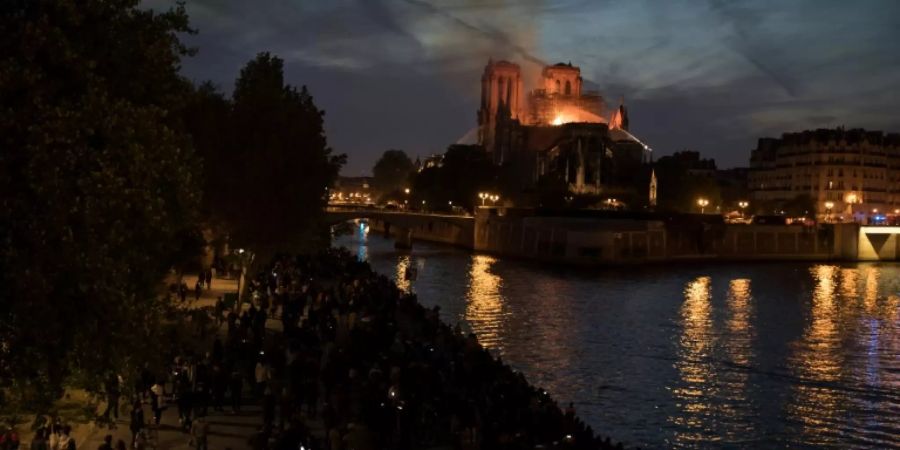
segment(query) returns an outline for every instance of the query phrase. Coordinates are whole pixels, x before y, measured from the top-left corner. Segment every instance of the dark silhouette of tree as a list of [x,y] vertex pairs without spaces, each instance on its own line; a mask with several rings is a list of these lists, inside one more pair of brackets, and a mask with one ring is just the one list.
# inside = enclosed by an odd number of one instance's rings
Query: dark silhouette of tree
[[327,142],[323,127],[324,112],[318,109],[306,87],[298,89],[284,83],[282,60],[267,53],[260,53],[242,69],[236,81],[232,101],[228,102],[209,85],[198,88],[193,105],[198,115],[208,112],[213,115],[188,120],[195,144],[206,158],[206,189],[211,216],[222,221],[230,233],[233,244],[250,247],[263,254],[276,249],[302,248],[321,235],[319,226],[327,200],[328,187],[332,186],[345,159],[344,155],[334,155]]
[[382,196],[394,194],[408,187],[409,187],[410,177],[414,172],[415,168],[414,164],[407,154],[401,150],[392,150],[386,150],[373,167],[373,188]]
[[489,156],[481,146],[473,145],[451,145],[444,155],[441,167],[426,168],[416,176],[412,194],[414,207],[421,207],[421,201],[425,199],[427,208],[431,210],[449,210],[451,200],[454,206],[460,206],[470,210],[480,203],[478,193],[484,191],[496,191],[498,169],[492,162]]
[[189,53],[176,36],[189,30],[187,17],[181,6],[163,13],[140,10],[138,0],[83,1],[65,0],[14,0],[0,4],[0,153],[0,284],[0,394],[7,393],[6,406],[18,403],[38,408],[51,402],[67,383],[95,390],[110,370],[125,374],[147,360],[146,345],[156,342],[161,310],[159,286],[168,269],[185,257],[182,244],[192,240],[199,194],[196,182],[200,165],[182,128],[180,111],[190,85],[178,75],[180,58]]
[[211,82],[205,82],[196,88],[190,97],[184,112],[184,123],[191,137],[195,151],[203,160],[203,175],[201,180],[203,192],[202,205],[207,223],[211,225],[221,222],[221,218],[216,216],[216,213],[226,207],[229,201],[227,194],[228,183],[236,168],[232,165],[223,164],[222,159],[230,156],[229,148],[233,141],[231,117],[231,103]]

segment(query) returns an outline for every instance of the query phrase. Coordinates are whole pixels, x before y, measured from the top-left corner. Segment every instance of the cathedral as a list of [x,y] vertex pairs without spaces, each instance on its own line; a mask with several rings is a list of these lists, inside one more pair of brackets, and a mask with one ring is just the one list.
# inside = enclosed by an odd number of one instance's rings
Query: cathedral
[[481,100],[478,112],[477,141],[490,153],[497,164],[517,166],[521,172],[519,178],[526,185],[534,185],[544,177],[554,177],[565,182],[570,192],[577,194],[613,194],[628,184],[628,178],[639,171],[649,149],[628,131],[628,115],[623,101],[611,109],[599,93],[584,90],[580,69],[570,63],[560,63],[544,67],[534,88],[526,90],[519,65],[511,62],[490,60],[485,68],[481,81]]

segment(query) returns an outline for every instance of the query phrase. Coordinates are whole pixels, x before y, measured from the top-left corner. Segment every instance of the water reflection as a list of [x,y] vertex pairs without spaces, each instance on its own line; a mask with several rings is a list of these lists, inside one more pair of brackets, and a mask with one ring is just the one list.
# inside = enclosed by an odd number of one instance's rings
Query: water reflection
[[366,221],[358,220],[357,223],[358,235],[358,239],[360,243],[358,247],[357,254],[357,258],[361,261],[366,261],[368,258],[368,245],[367,245],[369,229],[368,223]]
[[837,298],[835,290],[837,276],[840,274],[840,296],[849,301],[857,297],[856,289],[858,276],[857,270],[848,269],[838,270],[836,266],[820,265],[810,269],[815,285],[812,296],[808,322],[801,339],[794,346],[794,352],[789,359],[789,366],[799,382],[795,385],[792,398],[786,409],[791,422],[799,424],[801,433],[810,436],[818,444],[829,444],[828,432],[836,418],[841,402],[842,392],[834,388],[834,382],[840,378],[843,364],[839,350],[838,318],[836,308]]
[[500,347],[502,343],[502,330],[503,300],[500,294],[501,278],[490,272],[491,266],[496,262],[496,258],[486,255],[473,255],[469,272],[467,303],[464,318],[478,338],[480,343],[486,348],[491,349]]
[[[408,290],[404,275],[409,263],[420,267],[414,287],[422,301],[439,306],[449,323],[460,320],[508,363],[563,402],[574,400],[580,414],[593,428],[625,441],[628,447],[655,448],[685,447],[708,448],[900,448],[900,283],[900,264],[813,265],[805,263],[729,265],[583,273],[566,269],[555,270],[418,243],[412,253],[395,251],[392,241],[370,233],[365,254],[379,272],[394,277]],[[346,236],[345,243],[355,253],[360,251],[359,232]]]
[[752,403],[755,399],[748,397],[749,368],[755,363],[753,347],[754,333],[753,309],[750,279],[735,279],[730,281],[727,300],[728,315],[726,319],[727,336],[723,344],[727,359],[731,363],[733,370],[722,373],[722,398],[721,415],[728,419],[725,423],[727,428],[722,431],[729,438],[740,438],[754,432],[754,424],[743,422],[740,418],[748,411],[748,403]]
[[396,271],[394,276],[397,286],[401,291],[410,292],[411,286],[411,282],[407,275],[407,273],[412,263],[410,255],[400,255],[397,260]]
[[709,422],[708,418],[712,413],[712,406],[708,400],[716,395],[716,388],[713,382],[714,368],[709,362],[710,350],[714,344],[714,337],[710,332],[712,327],[711,314],[710,277],[703,276],[689,282],[684,291],[684,300],[680,312],[681,335],[679,341],[680,346],[676,365],[681,381],[672,391],[680,413],[668,419],[682,430],[675,434],[675,441],[680,444],[712,440],[716,437],[706,432]]
[[864,299],[865,311],[869,315],[876,313],[880,272],[876,267],[871,267],[866,270]]

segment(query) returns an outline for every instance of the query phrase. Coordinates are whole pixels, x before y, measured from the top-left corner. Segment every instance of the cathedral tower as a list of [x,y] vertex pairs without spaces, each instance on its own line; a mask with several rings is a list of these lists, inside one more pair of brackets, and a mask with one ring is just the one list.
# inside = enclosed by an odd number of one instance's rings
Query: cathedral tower
[[516,64],[505,61],[495,61],[491,59],[486,66],[482,77],[481,88],[481,101],[478,113],[478,141],[489,152],[494,151],[496,126],[498,118],[498,113],[507,114],[509,119],[518,120],[524,108],[523,100],[524,94],[520,67]]

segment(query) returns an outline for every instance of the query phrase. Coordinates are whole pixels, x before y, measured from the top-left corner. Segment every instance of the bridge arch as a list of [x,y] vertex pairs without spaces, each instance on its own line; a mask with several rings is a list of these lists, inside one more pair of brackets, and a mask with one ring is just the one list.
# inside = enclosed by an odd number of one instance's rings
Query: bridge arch
[[334,224],[359,219],[368,219],[373,231],[381,232],[395,239],[395,246],[409,248],[414,240],[419,240],[444,243],[468,248],[472,248],[474,243],[474,218],[466,216],[421,213],[401,211],[391,211],[368,209],[359,209],[353,210],[333,208],[329,208],[326,213],[327,224]]

